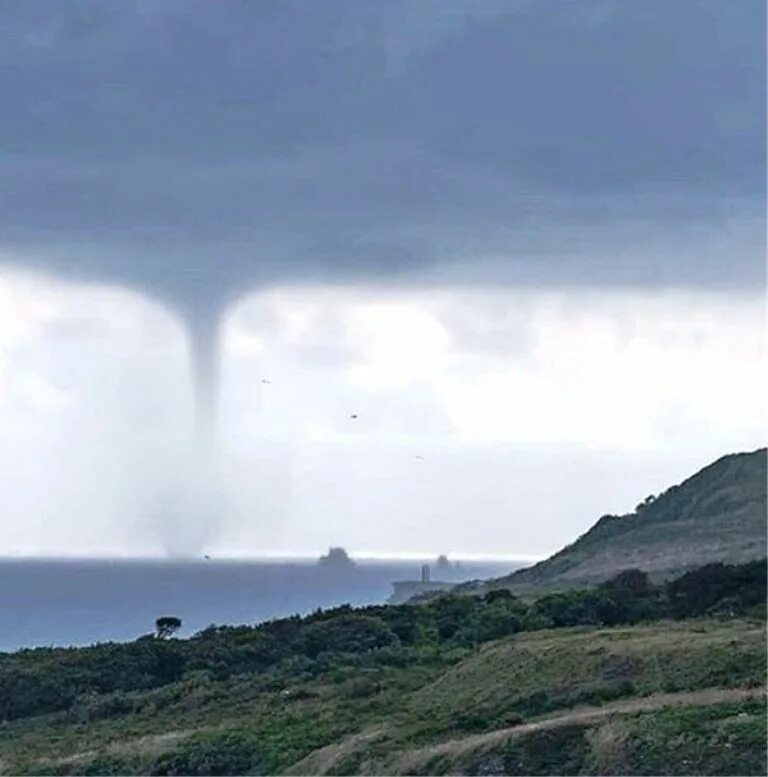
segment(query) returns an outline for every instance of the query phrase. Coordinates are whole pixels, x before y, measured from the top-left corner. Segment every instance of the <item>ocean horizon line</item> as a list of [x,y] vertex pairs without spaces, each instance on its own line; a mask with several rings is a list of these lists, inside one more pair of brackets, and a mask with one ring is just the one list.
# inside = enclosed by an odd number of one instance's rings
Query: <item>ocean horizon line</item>
[[[0,554],[0,562],[18,561],[83,562],[188,562],[276,562],[302,562],[315,563],[327,550],[316,552],[272,552],[268,551],[248,554],[217,553],[213,552],[194,554],[165,554],[161,553],[133,554],[106,553],[92,554]],[[437,552],[383,553],[348,550],[348,554],[351,559],[358,562],[382,562],[435,561],[442,555],[452,562],[535,562],[543,560],[548,555],[516,554],[484,554]]]

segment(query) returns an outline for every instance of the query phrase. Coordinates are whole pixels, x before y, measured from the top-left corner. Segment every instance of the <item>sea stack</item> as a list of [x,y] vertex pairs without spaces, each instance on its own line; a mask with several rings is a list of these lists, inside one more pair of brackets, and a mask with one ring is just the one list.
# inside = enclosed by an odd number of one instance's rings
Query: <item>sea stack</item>
[[351,569],[355,567],[355,563],[348,555],[344,548],[340,547],[331,547],[326,555],[322,555],[318,560],[318,565],[332,569],[341,570]]

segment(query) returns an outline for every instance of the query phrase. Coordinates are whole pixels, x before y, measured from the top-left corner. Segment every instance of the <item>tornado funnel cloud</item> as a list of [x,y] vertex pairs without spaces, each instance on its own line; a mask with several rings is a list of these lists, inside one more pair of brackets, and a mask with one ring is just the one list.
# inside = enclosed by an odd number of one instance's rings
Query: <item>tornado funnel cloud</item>
[[221,366],[220,341],[221,329],[219,316],[203,315],[189,319],[187,325],[189,344],[189,351],[196,431],[199,442],[206,446],[210,445],[215,441],[218,412]]
[[223,484],[217,447],[217,434],[222,333],[225,307],[217,297],[203,299],[198,297],[186,305],[177,307],[176,311],[185,326],[188,356],[188,372],[193,414],[187,439],[172,463],[157,474],[157,482],[147,501],[146,516],[160,546],[168,557],[200,557],[216,539],[230,509],[228,498]]

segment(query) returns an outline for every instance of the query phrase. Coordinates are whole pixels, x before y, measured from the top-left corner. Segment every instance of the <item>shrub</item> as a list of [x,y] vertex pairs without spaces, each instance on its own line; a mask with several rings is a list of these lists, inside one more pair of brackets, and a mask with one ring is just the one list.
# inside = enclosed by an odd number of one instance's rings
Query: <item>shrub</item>
[[160,757],[149,771],[150,775],[235,775],[264,773],[261,749],[253,734],[246,730],[232,730],[228,731],[197,735],[185,741],[172,752]]
[[360,653],[394,645],[399,642],[397,635],[389,629],[383,620],[367,616],[345,615],[337,618],[313,623],[306,627],[294,644],[294,648],[313,659],[325,652],[348,653]]
[[762,560],[736,566],[714,563],[697,568],[670,582],[666,587],[666,591],[670,609],[672,615],[679,618],[705,614],[710,611],[731,615],[739,614],[766,602],[766,561]]

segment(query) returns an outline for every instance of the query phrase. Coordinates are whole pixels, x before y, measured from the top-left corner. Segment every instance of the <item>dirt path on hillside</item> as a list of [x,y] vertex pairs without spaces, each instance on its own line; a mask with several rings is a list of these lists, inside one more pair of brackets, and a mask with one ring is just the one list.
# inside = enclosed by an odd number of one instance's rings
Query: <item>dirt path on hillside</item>
[[383,737],[387,730],[387,726],[379,726],[358,733],[333,744],[315,750],[281,773],[287,775],[324,775],[329,773],[346,758],[364,749],[369,744]]
[[[159,755],[170,749],[183,739],[196,732],[193,730],[183,730],[179,731],[172,731],[154,735],[148,735],[109,744],[100,750],[89,750],[58,758],[40,758],[37,763],[48,766],[74,765],[89,761],[98,756],[111,755]],[[0,774],[5,774],[3,770]]]
[[[702,706],[759,698],[765,695],[765,688],[748,689],[707,689],[699,691],[651,695],[646,697],[608,703],[599,707],[582,707],[516,726],[453,740],[402,752],[389,765],[366,763],[378,774],[423,774],[431,761],[437,757],[460,758],[495,748],[512,739],[542,730],[553,729],[575,723],[587,724],[617,715],[651,711],[667,707]],[[311,775],[332,774],[345,758],[365,750],[371,744],[386,737],[388,730],[386,724],[365,730],[331,745],[315,750],[286,770],[284,774]],[[183,739],[191,735],[196,730],[183,730],[139,737],[110,744],[100,751],[89,750],[61,758],[43,758],[38,763],[48,766],[73,765],[87,761],[98,755],[120,755],[135,753],[158,755],[170,749]]]
[[766,690],[762,688],[748,689],[707,689],[699,691],[659,694],[633,699],[608,703],[599,707],[583,707],[525,724],[445,742],[405,752],[398,757],[388,774],[420,774],[433,758],[440,757],[460,758],[497,747],[512,739],[539,731],[553,729],[577,723],[589,724],[616,715],[653,711],[667,707],[704,706],[721,703],[736,702],[765,696]]

